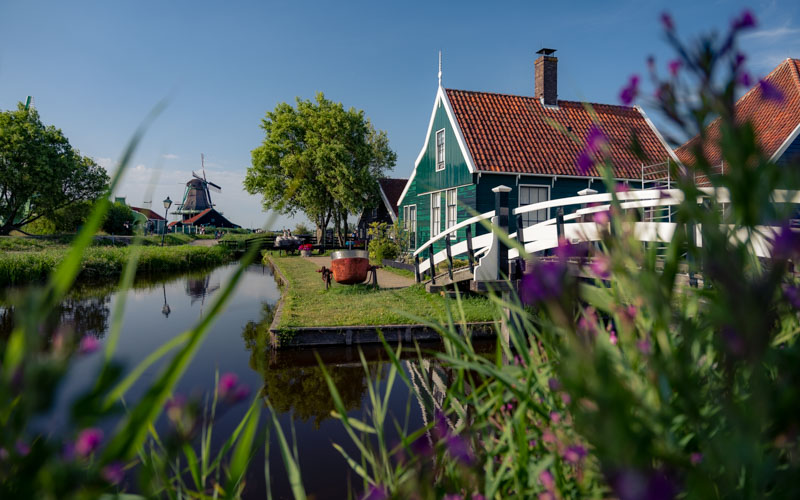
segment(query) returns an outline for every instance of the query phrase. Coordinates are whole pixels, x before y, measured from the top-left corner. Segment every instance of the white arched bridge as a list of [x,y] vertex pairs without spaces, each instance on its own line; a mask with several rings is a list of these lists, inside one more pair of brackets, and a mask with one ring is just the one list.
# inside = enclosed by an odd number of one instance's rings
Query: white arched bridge
[[[520,257],[517,248],[509,248],[506,255],[497,256],[501,246],[496,232],[508,229],[508,217],[515,216],[519,228],[523,214],[545,209],[554,209],[561,214],[566,206],[584,206],[572,213],[551,218],[508,235],[511,240],[516,240],[530,254],[536,254],[557,247],[562,237],[571,243],[599,241],[605,225],[590,219],[592,215],[608,211],[615,195],[623,210],[643,209],[651,220],[632,222],[632,232],[641,242],[668,243],[675,233],[678,224],[670,220],[671,208],[684,202],[684,192],[678,189],[651,189],[582,195],[521,206],[510,211],[507,207],[507,194],[511,189],[501,185],[493,190],[496,194],[496,209],[473,217],[446,229],[420,246],[414,253],[416,280],[420,282],[424,273],[430,273],[432,285],[436,283],[435,269],[439,263],[448,262],[448,276],[443,281],[454,282],[453,259],[467,257],[470,271],[463,278],[478,281],[497,281],[508,272],[506,261]],[[781,230],[780,226],[761,226],[754,232],[742,231],[731,236],[749,244],[755,256],[770,257],[772,238]],[[730,203],[730,197],[726,188],[699,188],[698,205],[712,199],[721,204]],[[772,203],[800,204],[800,191],[777,190],[772,193]],[[472,236],[472,224],[492,224],[493,232]],[[466,240],[451,244],[451,240],[459,230],[466,230]],[[694,245],[702,246],[700,227],[695,227]],[[445,248],[435,253],[433,245],[438,242],[444,243]]]

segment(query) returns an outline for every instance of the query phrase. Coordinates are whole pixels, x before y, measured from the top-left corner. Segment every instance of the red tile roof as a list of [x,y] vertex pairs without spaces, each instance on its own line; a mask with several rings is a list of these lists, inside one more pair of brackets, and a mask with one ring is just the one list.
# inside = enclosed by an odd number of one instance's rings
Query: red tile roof
[[[767,156],[774,155],[800,122],[800,59],[787,58],[764,79],[781,91],[784,97],[782,102],[764,99],[758,84],[741,97],[735,105],[736,120],[739,124],[750,120],[754,127],[758,144]],[[722,155],[718,144],[719,132],[719,121],[715,120],[707,128],[707,138],[703,152],[711,165],[719,165],[722,161]],[[692,164],[692,147],[701,139],[697,136],[676,150],[676,153],[683,163]]]
[[[597,123],[608,137],[616,178],[637,179],[642,175],[641,166],[666,162],[669,152],[640,111],[631,107],[558,100],[558,108],[546,107],[535,97],[446,89],[447,95],[477,169],[483,171],[543,174],[552,175],[581,175],[576,165],[576,160],[583,148],[554,124],[573,134],[583,142],[593,123]],[[646,157],[644,162],[631,152],[631,140],[634,132],[642,146]],[[593,166],[585,176],[600,177]]]
[[168,224],[168,227],[171,227],[179,223],[185,225],[191,225],[198,221],[201,217],[210,212],[213,208],[208,208],[192,217],[191,218],[179,221],[174,221]]
[[389,202],[393,211],[395,216],[398,216],[398,203],[401,195],[409,179],[403,179],[383,178],[378,181],[381,189]]
[[136,207],[130,206],[131,209],[144,215],[148,218],[146,219],[164,220],[164,217],[159,215],[151,209],[145,208]]

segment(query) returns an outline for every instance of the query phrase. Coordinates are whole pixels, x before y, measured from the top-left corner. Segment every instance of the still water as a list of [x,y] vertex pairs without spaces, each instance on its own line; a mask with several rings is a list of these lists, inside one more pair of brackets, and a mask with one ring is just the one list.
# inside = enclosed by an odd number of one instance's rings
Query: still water
[[[214,388],[215,373],[233,372],[251,388],[251,397],[263,389],[273,405],[285,432],[291,440],[290,424],[295,426],[301,471],[306,491],[318,498],[343,498],[349,491],[361,492],[362,486],[342,457],[332,446],[333,442],[340,444],[353,456],[359,455],[340,423],[330,417],[333,404],[314,353],[309,350],[275,352],[267,349],[261,333],[269,326],[280,292],[268,268],[255,264],[247,269],[227,307],[216,319],[199,350],[178,384],[175,392],[189,396],[210,393]],[[209,310],[215,295],[235,271],[237,265],[228,265],[203,274],[178,277],[159,283],[139,284],[128,292],[123,325],[115,356],[129,370],[166,341],[192,327]],[[68,321],[77,332],[96,336],[103,344],[109,327],[111,313],[120,301],[120,295],[109,288],[90,288],[62,304],[62,320]],[[368,404],[365,376],[356,348],[330,348],[317,350],[327,365],[352,416],[367,418],[362,413]],[[73,399],[92,385],[103,355],[102,346],[97,352],[77,360],[69,375],[58,388],[55,408],[36,425],[51,431],[65,425]],[[402,423],[409,409],[409,429],[424,425],[419,405],[400,382],[395,385],[390,402],[391,412]],[[291,494],[275,435],[271,432],[269,470],[272,493],[277,498],[290,498]],[[246,476],[245,498],[264,498],[266,494],[263,447],[255,457]],[[234,429],[247,409],[246,401],[232,408],[216,421],[213,434],[215,451]],[[384,379],[388,368],[382,347],[365,348],[373,378]],[[162,367],[158,364],[149,368],[125,396],[128,401],[138,401]],[[9,310],[0,308],[0,329],[10,327]],[[265,410],[262,414],[262,428],[269,416]],[[108,422],[106,432],[113,431],[113,423]]]

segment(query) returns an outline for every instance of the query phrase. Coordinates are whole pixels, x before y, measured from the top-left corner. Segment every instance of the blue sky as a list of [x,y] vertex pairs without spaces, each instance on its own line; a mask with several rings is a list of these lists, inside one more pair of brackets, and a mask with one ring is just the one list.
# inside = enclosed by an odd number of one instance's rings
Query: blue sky
[[[663,66],[670,58],[657,17],[666,9],[673,14],[680,34],[690,36],[713,29],[722,30],[746,7],[754,12],[760,26],[743,40],[750,71],[761,77],[786,57],[800,57],[800,1],[737,2],[569,1],[474,2],[214,1],[0,1],[0,109],[9,109],[31,94],[44,121],[59,127],[79,150],[111,169],[137,125],[159,100],[167,96],[170,104],[150,128],[118,193],[137,206],[147,197],[159,208],[165,195],[179,200],[191,170],[200,168],[200,153],[205,153],[208,177],[224,187],[215,200],[221,210],[235,222],[245,226],[259,226],[266,220],[259,199],[242,192],[241,182],[250,163],[250,151],[264,139],[259,121],[277,104],[323,91],[328,98],[364,110],[378,128],[386,130],[399,159],[392,176],[408,177],[423,141],[437,85],[437,52],[443,50],[444,83],[446,87],[532,95],[534,52],[543,46],[559,49],[559,98],[617,104],[619,90],[631,73],[643,73],[646,57],[652,53]],[[295,222],[280,216],[272,227],[294,226]],[[155,171],[161,172],[150,196],[145,195]]]

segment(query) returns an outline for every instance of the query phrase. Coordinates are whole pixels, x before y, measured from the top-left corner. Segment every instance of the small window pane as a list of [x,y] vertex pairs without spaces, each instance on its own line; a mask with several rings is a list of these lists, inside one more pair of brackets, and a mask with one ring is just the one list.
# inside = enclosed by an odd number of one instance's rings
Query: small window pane
[[[520,186],[519,191],[519,206],[523,206],[543,202],[548,200],[549,191],[547,187],[529,186]],[[528,227],[545,221],[548,217],[548,209],[541,209],[535,211],[522,214],[522,221],[523,227]]]

